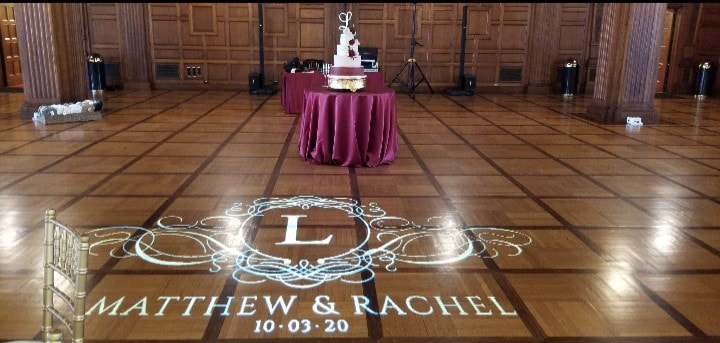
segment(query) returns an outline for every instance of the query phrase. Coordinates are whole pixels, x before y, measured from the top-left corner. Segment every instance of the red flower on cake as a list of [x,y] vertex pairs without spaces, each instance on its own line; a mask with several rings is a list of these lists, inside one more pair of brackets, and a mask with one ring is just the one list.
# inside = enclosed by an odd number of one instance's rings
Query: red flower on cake
[[351,46],[355,44],[355,40],[353,39],[348,42]]
[[354,57],[355,55],[355,54],[354,50],[350,50],[348,51],[349,53],[349,57]]

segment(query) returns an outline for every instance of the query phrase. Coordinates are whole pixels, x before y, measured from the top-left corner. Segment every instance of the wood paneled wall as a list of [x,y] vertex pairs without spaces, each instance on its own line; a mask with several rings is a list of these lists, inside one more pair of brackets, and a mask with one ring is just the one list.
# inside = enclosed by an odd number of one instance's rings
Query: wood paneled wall
[[110,61],[118,61],[120,57],[120,40],[119,36],[121,32],[119,24],[119,15],[116,3],[93,3],[87,5],[86,9],[89,25],[89,36],[92,52],[102,55],[105,60]]
[[667,7],[676,10],[677,16],[675,28],[676,33],[672,39],[678,43],[673,43],[671,55],[669,78],[668,82],[671,87],[670,91],[679,94],[693,94],[695,90],[698,63],[708,59],[720,67],[720,4],[712,3],[670,3]]
[[[423,46],[416,46],[414,56],[435,91],[458,84],[463,4],[469,9],[464,74],[476,75],[478,92],[545,92],[555,87],[556,68],[564,59],[573,58],[580,62],[580,90],[591,93],[597,64],[597,44],[602,14],[601,3],[421,3],[417,5],[415,39]],[[257,3],[149,3],[142,12],[147,35],[134,35],[145,42],[133,42],[122,36],[126,11],[120,11],[116,3],[88,3],[87,10],[90,49],[104,56],[106,61],[119,63],[120,73],[126,73],[137,58],[122,52],[129,46],[145,46],[148,83],[159,89],[205,87],[211,89],[247,89],[249,73],[259,71]],[[347,10],[354,12],[351,23],[356,25],[361,45],[380,49],[378,58],[387,85],[410,58],[410,41],[413,23],[413,4],[398,3],[264,3],[264,27],[265,83],[269,84],[280,79],[283,64],[292,57],[332,60],[338,38],[338,13]],[[670,76],[671,89],[687,88],[693,81],[689,73],[698,58],[716,58],[720,51],[718,43],[720,7],[713,4],[683,4],[677,39],[680,49]]]

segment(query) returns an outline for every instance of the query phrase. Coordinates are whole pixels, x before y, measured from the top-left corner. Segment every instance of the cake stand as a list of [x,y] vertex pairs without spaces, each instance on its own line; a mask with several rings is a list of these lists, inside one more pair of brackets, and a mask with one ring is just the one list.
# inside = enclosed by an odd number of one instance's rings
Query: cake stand
[[332,89],[343,90],[350,90],[351,92],[355,92],[359,89],[365,88],[367,76],[366,75],[356,76],[348,76],[328,75],[328,87]]

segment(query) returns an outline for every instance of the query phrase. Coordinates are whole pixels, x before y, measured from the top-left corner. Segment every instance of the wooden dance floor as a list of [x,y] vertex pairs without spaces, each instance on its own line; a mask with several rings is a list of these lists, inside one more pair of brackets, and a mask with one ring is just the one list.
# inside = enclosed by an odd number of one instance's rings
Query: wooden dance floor
[[565,100],[557,95],[478,95],[452,98],[441,94],[397,94],[398,154],[393,164],[367,168],[308,164],[298,153],[299,115],[284,114],[279,94],[254,96],[243,92],[171,91],[106,91],[102,120],[44,125],[18,119],[23,93],[0,93],[0,341],[41,339],[43,271],[43,218],[46,208],[56,208],[58,220],[90,236],[91,243],[84,338],[91,342],[158,341],[209,342],[496,342],[700,342],[720,340],[720,101],[712,98],[699,102],[690,97],[655,100],[661,123],[636,127],[594,124],[579,118],[592,99],[580,96]]

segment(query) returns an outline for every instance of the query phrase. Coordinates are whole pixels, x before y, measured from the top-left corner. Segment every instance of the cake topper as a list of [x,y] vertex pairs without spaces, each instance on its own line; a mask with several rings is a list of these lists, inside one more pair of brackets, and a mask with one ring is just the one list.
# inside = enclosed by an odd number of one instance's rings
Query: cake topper
[[338,17],[340,21],[344,23],[344,25],[339,26],[339,29],[344,32],[349,30],[348,24],[352,16],[352,13],[348,11],[349,12],[341,12]]

